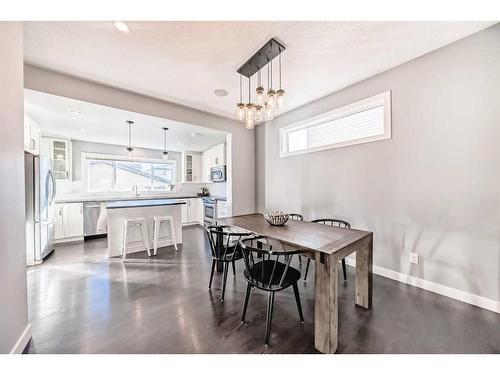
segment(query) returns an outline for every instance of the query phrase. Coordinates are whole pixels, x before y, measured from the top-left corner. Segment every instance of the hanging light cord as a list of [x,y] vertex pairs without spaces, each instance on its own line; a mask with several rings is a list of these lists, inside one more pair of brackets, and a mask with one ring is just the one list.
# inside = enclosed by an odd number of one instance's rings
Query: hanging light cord
[[270,89],[272,88],[273,80],[272,76],[273,72],[272,64],[272,60],[271,59],[270,66]]
[[281,53],[279,53],[279,86],[280,90],[282,88],[281,79]]
[[240,85],[240,103],[242,103],[242,76],[240,73],[240,83],[239,81]]

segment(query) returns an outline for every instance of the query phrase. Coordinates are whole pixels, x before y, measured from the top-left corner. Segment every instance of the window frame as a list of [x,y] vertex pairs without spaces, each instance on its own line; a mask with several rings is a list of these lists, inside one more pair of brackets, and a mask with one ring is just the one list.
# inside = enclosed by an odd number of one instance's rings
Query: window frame
[[[384,92],[335,109],[330,111],[287,126],[279,128],[279,153],[280,157],[286,157],[314,152],[343,147],[370,142],[392,139],[392,131],[391,126],[392,122],[391,115],[391,90]],[[288,149],[288,133],[319,125],[331,121],[339,119],[381,106],[383,106],[384,120],[384,130],[383,134],[340,142],[289,152]]]
[[[116,167],[114,168],[113,175],[113,191],[104,191],[100,192],[96,191],[90,191],[88,184],[88,166],[87,159],[115,161],[113,162],[120,161],[141,163],[160,164],[171,164],[173,168],[172,184],[175,185],[174,193],[178,190],[177,175],[177,160],[168,160],[152,158],[132,158],[125,156],[109,154],[99,154],[83,152],[81,154],[81,168],[82,180],[85,192],[97,194],[102,193],[112,193],[110,194],[119,193],[117,194],[124,193],[127,191],[116,190]],[[157,193],[161,194],[167,192],[172,192],[169,190],[139,190],[139,192],[153,194]]]

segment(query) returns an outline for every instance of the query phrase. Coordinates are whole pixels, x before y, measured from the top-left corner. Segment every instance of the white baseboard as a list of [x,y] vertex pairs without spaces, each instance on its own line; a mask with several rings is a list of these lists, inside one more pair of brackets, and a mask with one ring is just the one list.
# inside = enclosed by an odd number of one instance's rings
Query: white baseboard
[[[457,289],[409,275],[378,266],[374,265],[373,268],[373,273],[385,277],[410,285],[414,286],[442,295],[470,304],[498,313],[500,313],[500,302]],[[346,264],[355,267],[355,259],[350,258],[346,258]]]
[[31,338],[31,324],[28,324],[23,332],[15,344],[10,352],[10,354],[22,354],[23,351]]

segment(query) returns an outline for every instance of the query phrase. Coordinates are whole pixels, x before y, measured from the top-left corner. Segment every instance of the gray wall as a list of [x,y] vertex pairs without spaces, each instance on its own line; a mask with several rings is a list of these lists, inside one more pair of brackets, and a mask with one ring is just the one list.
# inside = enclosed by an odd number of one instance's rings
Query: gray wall
[[[72,166],[73,180],[80,181],[81,179],[81,152],[102,154],[106,154],[124,156],[128,154],[124,146],[114,145],[101,143],[72,140]],[[161,159],[163,155],[161,150],[147,149],[134,147],[134,157],[155,158]],[[181,153],[177,152],[169,151],[169,160],[176,160],[178,169],[177,180],[181,181],[182,177],[180,172],[181,164]]]
[[25,88],[98,104],[177,121],[206,127],[231,133],[231,150],[227,151],[231,158],[230,174],[232,178],[228,184],[228,197],[232,206],[233,215],[255,212],[255,132],[246,130],[243,124],[236,121],[168,102],[127,91],[51,71],[37,67],[26,65],[24,69]]
[[28,325],[27,302],[25,227],[24,167],[23,122],[23,31],[21,22],[0,22],[0,53],[1,57],[0,68],[0,172],[4,183],[0,184],[0,353],[10,352]]
[[[495,300],[500,299],[500,24],[490,28],[281,116],[265,126],[265,140],[257,135],[257,153],[265,152],[265,168],[257,167],[257,182],[265,176],[265,205],[267,209],[283,209],[303,213],[307,220],[323,217],[336,217],[348,220],[355,227],[374,231],[374,264]],[[392,89],[392,139],[285,158],[279,158],[278,128],[382,92]],[[410,266],[407,255],[411,250],[420,253],[420,264]],[[261,196],[258,206],[264,203]]]

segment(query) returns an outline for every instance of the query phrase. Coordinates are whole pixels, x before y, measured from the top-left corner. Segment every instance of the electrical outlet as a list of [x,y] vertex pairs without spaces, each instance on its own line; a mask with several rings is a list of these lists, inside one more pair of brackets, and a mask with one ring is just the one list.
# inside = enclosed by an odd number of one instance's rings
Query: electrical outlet
[[410,263],[414,264],[418,264],[419,262],[419,257],[418,253],[412,252],[410,252],[409,255],[409,259]]

